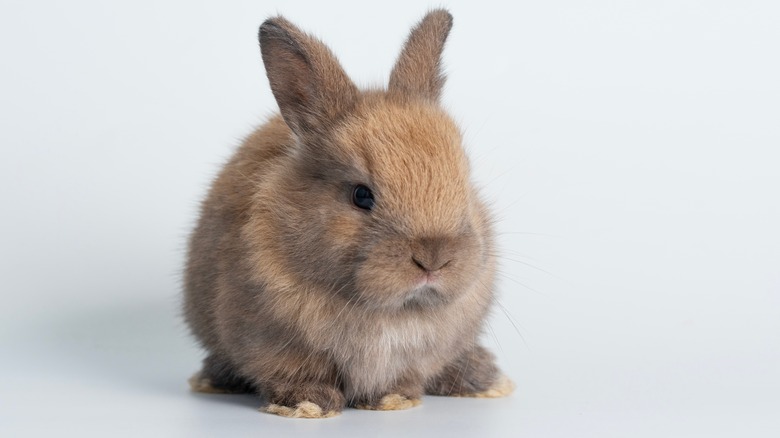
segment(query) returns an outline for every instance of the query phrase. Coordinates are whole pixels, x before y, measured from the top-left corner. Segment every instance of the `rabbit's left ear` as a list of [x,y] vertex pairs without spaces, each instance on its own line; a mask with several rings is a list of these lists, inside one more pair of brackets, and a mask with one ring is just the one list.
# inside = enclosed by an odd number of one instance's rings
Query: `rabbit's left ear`
[[413,28],[391,73],[388,90],[392,93],[410,94],[438,101],[445,79],[441,66],[441,56],[445,42],[452,26],[453,19],[450,13],[442,8],[430,12]]

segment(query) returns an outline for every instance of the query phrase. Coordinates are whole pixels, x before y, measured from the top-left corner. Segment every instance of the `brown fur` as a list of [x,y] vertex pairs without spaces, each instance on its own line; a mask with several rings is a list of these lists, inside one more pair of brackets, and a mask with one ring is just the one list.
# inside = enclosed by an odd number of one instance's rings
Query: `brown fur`
[[[346,405],[372,409],[399,409],[415,406],[424,392],[443,395],[469,395],[489,390],[500,378],[492,357],[476,341],[493,298],[494,267],[492,230],[489,215],[472,185],[458,127],[437,103],[443,81],[439,58],[452,22],[448,12],[441,10],[429,13],[412,32],[392,74],[388,91],[357,91],[329,49],[279,16],[266,21],[260,29],[261,48],[271,87],[282,112],[250,136],[222,170],[202,206],[201,217],[191,237],[185,284],[185,316],[193,332],[209,353],[201,373],[191,381],[195,391],[261,392],[269,398],[268,412],[295,417],[325,417],[338,412]],[[371,187],[377,204],[370,212],[351,205],[351,191],[356,183]]]

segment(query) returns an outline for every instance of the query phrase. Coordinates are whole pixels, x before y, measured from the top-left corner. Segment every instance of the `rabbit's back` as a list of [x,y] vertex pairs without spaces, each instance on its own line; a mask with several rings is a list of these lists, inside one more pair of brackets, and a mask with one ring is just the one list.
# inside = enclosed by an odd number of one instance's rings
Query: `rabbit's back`
[[241,237],[241,229],[246,222],[251,210],[251,203],[257,187],[269,170],[277,166],[292,142],[290,130],[280,116],[276,116],[254,132],[247,138],[222,169],[214,181],[208,194],[201,206],[200,218],[190,238],[189,245],[188,262],[185,270],[184,295],[184,316],[197,339],[208,349],[221,349],[215,315],[218,307],[217,298],[219,291],[225,289],[224,280],[230,278],[245,277],[243,255],[247,253],[246,243]]

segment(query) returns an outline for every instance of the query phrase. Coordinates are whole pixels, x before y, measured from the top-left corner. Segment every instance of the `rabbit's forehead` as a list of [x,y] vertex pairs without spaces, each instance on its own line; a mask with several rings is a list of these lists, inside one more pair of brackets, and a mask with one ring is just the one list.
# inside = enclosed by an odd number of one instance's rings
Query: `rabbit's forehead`
[[448,115],[435,106],[421,102],[402,105],[385,103],[364,108],[346,121],[337,132],[337,142],[367,176],[378,183],[391,185],[407,182],[420,184],[456,180],[460,177],[467,177],[468,165],[462,146],[459,129]]
[[462,209],[469,201],[469,185],[468,164],[461,142],[461,135],[456,125],[448,115],[435,106],[422,102],[402,105],[375,105],[360,112],[346,122],[338,134],[338,142],[349,149],[361,171],[366,173],[382,203],[394,210],[411,212],[424,218],[434,215],[443,219],[461,220]]

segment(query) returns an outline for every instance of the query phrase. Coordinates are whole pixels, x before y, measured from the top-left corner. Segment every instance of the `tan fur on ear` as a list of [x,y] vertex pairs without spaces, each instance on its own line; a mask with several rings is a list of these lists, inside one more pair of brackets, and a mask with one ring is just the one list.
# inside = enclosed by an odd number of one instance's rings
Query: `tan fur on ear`
[[453,19],[450,13],[443,9],[439,9],[428,13],[411,32],[391,74],[389,84],[389,91],[395,93],[410,94],[438,101],[445,79],[441,66],[441,56],[444,45],[453,23]]

